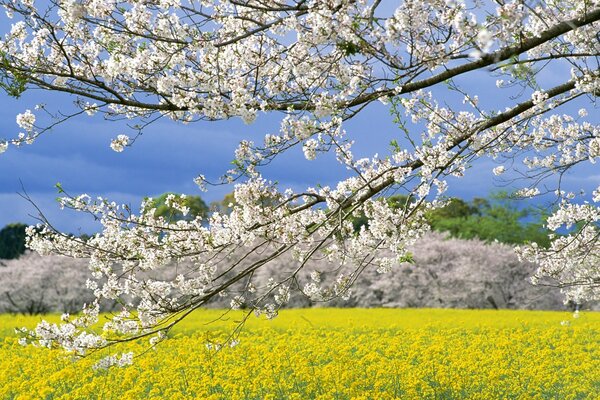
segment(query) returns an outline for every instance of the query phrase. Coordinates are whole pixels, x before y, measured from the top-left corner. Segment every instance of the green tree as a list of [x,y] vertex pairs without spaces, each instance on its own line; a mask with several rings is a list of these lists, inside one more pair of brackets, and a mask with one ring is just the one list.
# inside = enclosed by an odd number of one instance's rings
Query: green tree
[[430,224],[435,225],[439,221],[457,218],[466,218],[475,214],[479,211],[477,207],[459,198],[450,198],[447,205],[441,208],[432,211],[428,213],[427,218]]
[[[550,231],[544,227],[545,214],[537,213],[530,207],[519,207],[517,202],[504,192],[492,193],[488,198],[478,198],[468,201],[458,198],[450,198],[446,206],[426,212],[426,219],[433,231],[447,232],[453,237],[465,239],[477,238],[486,241],[497,241],[509,244],[524,244],[530,242],[534,242],[546,248],[550,242],[548,236]],[[407,195],[399,194],[384,198],[393,209],[405,208],[410,199]],[[369,226],[369,220],[363,213],[351,218],[355,231],[358,232],[362,226]]]
[[227,193],[221,201],[214,201],[210,203],[210,209],[217,211],[224,214],[228,214],[232,211],[232,207],[237,204],[233,193]]
[[533,242],[545,247],[549,245],[548,235],[550,231],[543,226],[544,216],[535,213],[532,207],[518,207],[518,204],[505,193],[501,192],[492,195],[487,199],[476,198],[468,203],[459,199],[452,199],[447,206],[430,213],[427,218],[433,230],[447,232],[454,237],[466,239],[478,238],[485,241],[497,241],[509,244],[521,244]]
[[5,226],[0,232],[0,259],[12,259],[17,258],[26,251],[25,241],[26,236],[25,231],[27,225],[20,223],[15,223]]
[[185,215],[179,210],[166,204],[168,196],[173,195],[177,198],[182,195],[170,192],[166,192],[155,198],[146,206],[157,209],[154,214],[157,217],[163,217],[170,221],[187,220],[191,220],[197,217],[206,218],[208,214],[209,209],[205,202],[201,198],[200,196],[192,195],[188,195],[183,199],[179,203],[189,208],[189,212]]

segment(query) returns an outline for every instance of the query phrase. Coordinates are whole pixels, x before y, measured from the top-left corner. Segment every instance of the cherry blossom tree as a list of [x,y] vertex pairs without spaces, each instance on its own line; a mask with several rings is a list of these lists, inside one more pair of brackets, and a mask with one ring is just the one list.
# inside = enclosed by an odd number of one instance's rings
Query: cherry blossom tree
[[[229,213],[214,212],[207,223],[199,219],[168,222],[145,203],[139,213],[105,199],[64,195],[61,205],[95,215],[103,224],[102,232],[84,241],[56,231],[48,221],[30,235],[29,246],[41,253],[90,259],[91,278],[87,284],[98,299],[135,299],[137,306],[122,300],[122,311],[105,324],[103,336],[86,329],[98,320],[98,301],[88,306],[79,318],[64,317],[63,325],[41,324],[24,339],[82,354],[126,339],[146,337],[156,344],[175,323],[216,296],[229,296],[232,307],[273,318],[295,289],[316,302],[347,295],[352,284],[365,268],[384,273],[411,258],[407,248],[428,229],[423,218],[425,211],[442,205],[449,177],[463,177],[474,162],[484,156],[497,160],[496,175],[516,167],[527,179],[517,194],[528,197],[554,192],[559,206],[548,222],[551,229],[577,224],[581,229],[556,237],[550,248],[523,247],[519,254],[540,264],[535,281],[560,285],[568,300],[600,299],[598,231],[600,187],[587,202],[562,189],[560,177],[581,163],[594,163],[600,155],[600,132],[586,108],[594,109],[600,88],[599,51],[600,5],[597,0],[406,0],[392,4],[378,0],[135,0],[67,0],[61,1],[1,0],[12,25],[0,43],[0,83],[8,93],[16,96],[33,88],[74,95],[74,109],[56,111],[43,105],[16,116],[23,133],[1,142],[0,148],[31,143],[47,130],[78,115],[100,114],[107,120],[135,120],[131,134],[119,134],[109,145],[118,153],[132,145],[146,126],[163,117],[185,124],[238,117],[250,125],[260,112],[281,115],[280,132],[242,141],[235,153],[235,167],[224,174],[221,182],[237,184]],[[331,151],[352,175],[333,187],[314,187],[299,191],[279,187],[262,174],[266,163],[298,147],[309,161]],[[344,123],[378,100],[388,105],[398,125],[398,140],[371,158],[356,158]],[[284,253],[293,255],[294,271],[259,287],[252,282],[256,272]],[[481,76],[496,80],[495,107],[481,100],[466,82]],[[167,263],[185,259],[192,265],[172,280],[154,279],[152,273]],[[331,271],[310,271],[310,280],[301,280],[300,274],[314,257],[330,260]],[[392,207],[382,198],[397,193],[406,195],[406,204]],[[356,233],[350,220],[362,214],[370,221]],[[186,214],[184,199],[174,197],[166,204]],[[544,80],[544,70],[559,70],[560,82]],[[199,176],[194,179],[201,188],[217,183]]]

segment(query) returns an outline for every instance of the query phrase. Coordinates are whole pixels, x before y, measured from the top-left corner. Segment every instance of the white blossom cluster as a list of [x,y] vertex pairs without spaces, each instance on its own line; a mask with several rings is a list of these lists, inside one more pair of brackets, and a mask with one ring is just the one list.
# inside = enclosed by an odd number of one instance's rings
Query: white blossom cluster
[[[16,96],[31,88],[70,93],[77,97],[73,114],[46,112],[36,118],[29,110],[16,118],[22,132],[18,138],[0,140],[0,153],[12,144],[28,143],[54,125],[76,115],[102,114],[106,119],[132,119],[142,127],[163,116],[185,123],[238,117],[250,125],[260,113],[282,113],[279,131],[266,133],[263,139],[243,139],[235,152],[234,168],[224,175],[224,182],[236,182],[233,202],[226,212],[173,222],[155,216],[150,201],[143,204],[139,213],[101,198],[95,200],[86,195],[61,198],[61,206],[92,214],[102,222],[103,231],[86,241],[54,231],[49,225],[30,230],[29,246],[39,252],[89,258],[91,277],[87,285],[98,301],[109,300],[122,304],[122,311],[105,324],[103,336],[88,333],[95,315],[59,326],[44,324],[26,336],[44,346],[61,346],[78,354],[130,337],[158,338],[188,313],[216,296],[228,297],[231,306],[273,319],[295,289],[317,302],[347,296],[353,282],[367,267],[384,274],[409,257],[406,249],[428,230],[423,217],[428,210],[443,205],[449,177],[463,177],[475,159],[488,155],[498,163],[493,173],[506,176],[507,160],[523,160],[523,167],[532,179],[517,193],[523,196],[538,196],[544,177],[559,176],[579,163],[595,162],[600,155],[600,130],[585,108],[575,116],[558,111],[567,102],[598,98],[600,77],[595,60],[600,53],[600,4],[590,0],[521,1],[409,0],[394,3],[364,0],[290,0],[286,1],[180,0],[140,1],[70,0],[37,4],[23,0],[0,0],[13,25],[0,41],[2,87]],[[551,219],[552,226],[576,223],[584,226],[570,240],[558,236],[550,249],[524,248],[522,255],[541,264],[539,275],[555,277],[569,298],[597,298],[597,207],[570,205],[558,187],[559,209]],[[292,148],[302,152],[308,162],[329,151],[349,171],[348,177],[332,186],[318,186],[299,191],[283,189],[263,176],[261,167]],[[344,123],[377,99],[390,107],[399,128],[389,152],[357,158]],[[487,106],[483,95],[459,83],[475,72],[496,77],[497,93],[516,85],[523,90],[507,93],[511,107]],[[254,272],[284,253],[293,255],[295,269],[285,277],[257,286],[253,280]],[[297,276],[311,258],[325,258],[350,268],[343,273],[316,271],[311,281],[299,284]],[[537,80],[540,69],[569,64],[572,74],[550,84]],[[158,279],[153,272],[184,259],[189,266],[169,279]],[[128,135],[120,134],[109,145],[119,153],[134,142]],[[408,194],[404,204],[394,207],[383,198],[394,193]],[[186,214],[183,198],[171,196],[167,204]],[[351,221],[363,217],[369,222],[357,230]],[[203,189],[209,181],[201,174],[195,181]],[[453,95],[464,100],[462,105],[449,100]],[[104,364],[119,364],[121,359],[112,358]]]
[[133,352],[128,352],[126,353],[122,353],[119,358],[118,355],[114,355],[108,356],[103,358],[95,364],[94,363],[93,369],[107,369],[114,366],[122,368],[132,364],[134,355]]
[[576,197],[570,193],[559,193],[563,198],[559,208],[548,218],[548,228],[555,231],[565,227],[571,233],[567,235],[557,235],[548,250],[532,245],[518,249],[519,256],[533,261],[539,265],[535,275],[531,278],[533,283],[543,283],[558,286],[565,295],[565,301],[572,301],[576,303],[581,303],[587,300],[600,300],[600,243],[599,239],[600,207],[596,204],[600,201],[600,187],[594,193],[593,203],[574,204],[570,201]]
[[116,152],[122,152],[127,145],[129,144],[130,140],[128,136],[123,134],[121,134],[111,141],[110,147]]

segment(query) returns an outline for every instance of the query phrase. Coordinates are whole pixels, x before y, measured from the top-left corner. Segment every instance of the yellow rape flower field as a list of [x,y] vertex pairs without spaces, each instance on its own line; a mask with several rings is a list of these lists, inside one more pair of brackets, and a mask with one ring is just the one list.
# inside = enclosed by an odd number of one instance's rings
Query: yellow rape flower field
[[[239,337],[240,343],[215,353],[206,342],[223,340],[244,314],[229,312],[218,322],[212,322],[224,313],[217,310],[200,310],[182,322],[170,335],[170,339],[151,349],[147,340],[126,344],[75,362],[61,352],[20,346],[13,332],[14,327],[34,326],[40,318],[0,315],[0,399],[374,399],[506,399],[600,399],[600,313],[586,312],[575,319],[570,313],[558,312],[438,310],[425,309],[302,309],[284,311],[273,321],[251,317]],[[95,370],[91,367],[99,358],[116,352],[135,351],[134,364],[123,368],[114,367],[107,370]]]

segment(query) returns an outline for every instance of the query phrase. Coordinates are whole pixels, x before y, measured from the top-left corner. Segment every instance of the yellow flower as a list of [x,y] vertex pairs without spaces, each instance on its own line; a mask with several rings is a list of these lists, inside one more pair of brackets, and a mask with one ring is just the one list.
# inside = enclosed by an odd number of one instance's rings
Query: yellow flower
[[[588,312],[568,326],[560,325],[565,313],[437,310],[352,310],[312,309],[284,311],[275,321],[249,321],[240,337],[240,344],[232,349],[226,346],[218,353],[208,351],[205,345],[208,337],[216,343],[223,342],[235,326],[235,318],[205,326],[204,322],[218,318],[219,310],[202,310],[183,322],[172,339],[147,352],[148,342],[127,343],[114,350],[121,352],[132,351],[137,355],[134,365],[95,372],[91,367],[97,360],[93,356],[74,363],[66,359],[63,353],[19,345],[8,329],[0,339],[0,398],[15,399],[48,398],[64,399],[111,398],[136,399],[318,399],[347,398],[355,399],[436,398],[600,398],[599,387],[594,372],[600,369],[599,330],[600,314]],[[35,325],[35,318],[0,316],[0,326]]]

